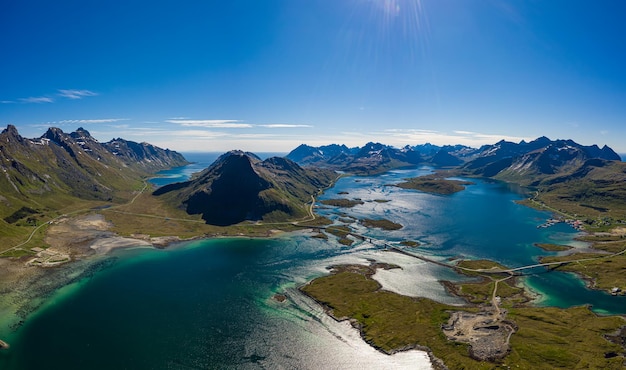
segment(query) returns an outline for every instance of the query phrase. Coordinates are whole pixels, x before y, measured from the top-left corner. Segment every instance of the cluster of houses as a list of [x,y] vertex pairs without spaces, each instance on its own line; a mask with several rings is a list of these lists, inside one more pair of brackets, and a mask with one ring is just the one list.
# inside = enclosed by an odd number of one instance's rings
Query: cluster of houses
[[542,224],[537,226],[537,228],[547,228],[563,222],[568,224],[575,229],[579,231],[584,231],[584,226],[583,222],[579,220],[569,219],[553,218],[549,218],[546,222]]

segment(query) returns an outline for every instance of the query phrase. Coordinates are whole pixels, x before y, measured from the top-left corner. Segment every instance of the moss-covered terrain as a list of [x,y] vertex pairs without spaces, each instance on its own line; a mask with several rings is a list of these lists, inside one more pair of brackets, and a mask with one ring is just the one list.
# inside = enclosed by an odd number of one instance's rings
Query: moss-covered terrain
[[540,248],[545,251],[564,251],[572,249],[572,247],[564,245],[561,245],[549,243],[535,243],[534,245]]
[[352,231],[349,226],[341,225],[330,225],[332,226],[327,226],[324,230],[328,233],[333,235],[337,237],[340,244],[348,246],[353,245],[354,241],[348,237]]
[[416,247],[421,245],[422,244],[416,241],[409,240],[405,240],[400,243],[401,245],[409,247]]
[[336,198],[338,199],[331,199],[321,200],[320,203],[326,205],[337,207],[348,208],[354,207],[354,206],[363,204],[365,203],[361,200],[357,199],[349,200],[351,199],[340,198]]
[[[499,282],[498,295],[505,298],[502,304],[508,311],[508,318],[514,322],[517,331],[510,337],[510,349],[504,358],[491,361],[477,361],[471,357],[469,345],[447,339],[442,330],[448,323],[452,311],[464,310],[469,313],[477,312],[491,294],[494,282],[489,279],[472,284],[460,284],[458,289],[473,297],[476,304],[469,304],[463,308],[446,305],[424,298],[412,298],[383,290],[378,282],[372,279],[375,267],[350,265],[334,267],[331,274],[314,280],[301,288],[303,292],[323,305],[333,317],[339,320],[350,320],[361,332],[364,339],[375,347],[387,353],[414,348],[429,349],[432,357],[437,358],[450,369],[494,369],[509,368],[542,369],[564,368],[573,369],[593,368],[600,369],[622,369],[624,362],[624,348],[617,343],[624,339],[618,334],[626,322],[622,317],[598,317],[586,307],[566,309],[525,307],[515,303],[521,288]],[[475,286],[468,290],[469,285]],[[435,361],[436,366],[442,365]]]
[[445,179],[439,175],[435,174],[406,179],[407,181],[396,184],[395,186],[406,189],[412,189],[434,194],[449,195],[464,190],[466,185],[470,185],[473,183],[466,181]]
[[393,222],[389,220],[385,219],[362,219],[360,221],[363,226],[370,228],[379,228],[385,230],[398,230],[403,227],[401,224]]
[[573,272],[581,276],[588,281],[591,288],[599,289],[612,292],[614,288],[618,288],[621,295],[626,289],[626,254],[614,255],[604,255],[596,253],[578,253],[566,256],[559,256],[543,257],[540,262],[544,263],[561,261],[582,260],[577,262],[556,267],[556,269]]

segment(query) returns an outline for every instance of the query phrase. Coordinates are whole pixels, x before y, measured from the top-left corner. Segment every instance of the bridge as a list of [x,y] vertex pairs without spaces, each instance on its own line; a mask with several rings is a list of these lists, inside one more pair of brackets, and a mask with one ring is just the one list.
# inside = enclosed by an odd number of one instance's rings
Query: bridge
[[[624,254],[626,253],[626,249],[616,253],[594,257],[565,261],[542,263],[533,264],[524,266],[506,269],[493,268],[487,269],[473,269],[450,264],[439,261],[420,255],[409,252],[396,246],[390,244],[383,240],[379,240],[368,236],[352,232],[348,234],[358,239],[372,244],[384,246],[386,250],[388,250],[447,268],[483,274],[508,274],[512,276],[519,275],[523,275],[522,271],[542,267],[559,266],[569,264],[608,258]],[[328,226],[326,227],[319,227],[319,229],[332,229],[334,226]]]

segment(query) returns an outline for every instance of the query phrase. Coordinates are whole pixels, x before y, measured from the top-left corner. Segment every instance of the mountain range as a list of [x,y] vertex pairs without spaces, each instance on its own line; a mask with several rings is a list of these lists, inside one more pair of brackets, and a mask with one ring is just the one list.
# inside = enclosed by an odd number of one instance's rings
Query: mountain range
[[575,171],[589,160],[596,159],[611,161],[621,161],[620,156],[607,146],[600,148],[596,145],[588,146],[581,145],[571,140],[551,140],[545,137],[541,137],[533,141],[516,143],[501,141],[493,145],[488,145],[481,147],[478,153],[469,161],[462,166],[463,170],[475,175],[510,181],[526,185],[536,186],[550,177],[563,175]]
[[182,154],[145,143],[139,143],[118,139],[105,143],[98,142],[87,130],[80,128],[69,134],[58,128],[49,128],[41,137],[31,139],[22,137],[14,125],[9,125],[0,134],[0,201],[3,205],[1,215],[26,205],[56,205],[55,209],[71,197],[84,200],[114,201],[118,196],[118,192],[130,192],[135,184],[139,184],[142,178],[161,169],[188,164]]
[[[362,147],[351,148],[337,144],[318,147],[300,145],[284,158],[275,157],[263,160],[251,153],[232,151],[221,156],[210,166],[187,181],[160,187],[153,194],[172,206],[183,209],[190,214],[200,214],[208,224],[229,225],[247,220],[280,221],[306,217],[310,210],[304,205],[337,177],[337,171],[361,175],[376,174],[395,168],[424,164],[458,169],[460,175],[487,177],[545,189],[557,189],[568,197],[600,197],[609,193],[621,198],[620,187],[626,179],[626,172],[619,156],[610,147],[584,146],[569,140],[553,140],[541,137],[533,141],[515,143],[503,141],[476,149],[461,145],[443,146],[428,144],[398,148],[371,142]],[[59,209],[69,198],[113,202],[128,198],[146,176],[159,170],[189,163],[181,154],[145,143],[138,143],[118,138],[102,144],[82,128],[68,134],[57,128],[51,127],[39,138],[30,139],[22,137],[14,126],[10,125],[0,133],[0,202],[3,206],[0,216],[5,217],[25,206],[39,208]],[[586,189],[584,195],[574,189]]]
[[396,148],[378,143],[368,143],[362,148],[351,148],[336,144],[318,147],[301,145],[288,154],[287,158],[291,159],[304,166],[323,167],[359,175],[383,172],[392,168],[421,164],[432,165],[439,167],[460,167],[466,174],[519,182],[525,185],[535,185],[551,176],[574,170],[590,159],[614,160],[619,161],[620,157],[610,147],[584,146],[569,140],[551,140],[545,137],[541,137],[533,141],[517,143],[502,141],[492,145],[486,145],[476,149],[461,145],[440,146],[429,144]]

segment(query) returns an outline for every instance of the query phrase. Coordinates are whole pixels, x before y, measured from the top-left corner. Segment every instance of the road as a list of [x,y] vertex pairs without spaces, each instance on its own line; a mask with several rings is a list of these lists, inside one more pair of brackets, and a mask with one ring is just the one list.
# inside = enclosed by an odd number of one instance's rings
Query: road
[[[50,220],[35,227],[28,237],[27,240],[19,244],[4,250],[0,252],[0,257],[4,254],[13,250],[16,250],[27,244],[32,240],[34,236],[42,227],[46,226],[59,219],[70,216],[90,211],[93,211],[93,208],[87,208],[74,211],[60,215]],[[147,189],[148,183],[144,180],[144,185],[142,189],[127,203],[110,207],[109,209],[113,209],[125,205],[133,204],[138,197]]]

